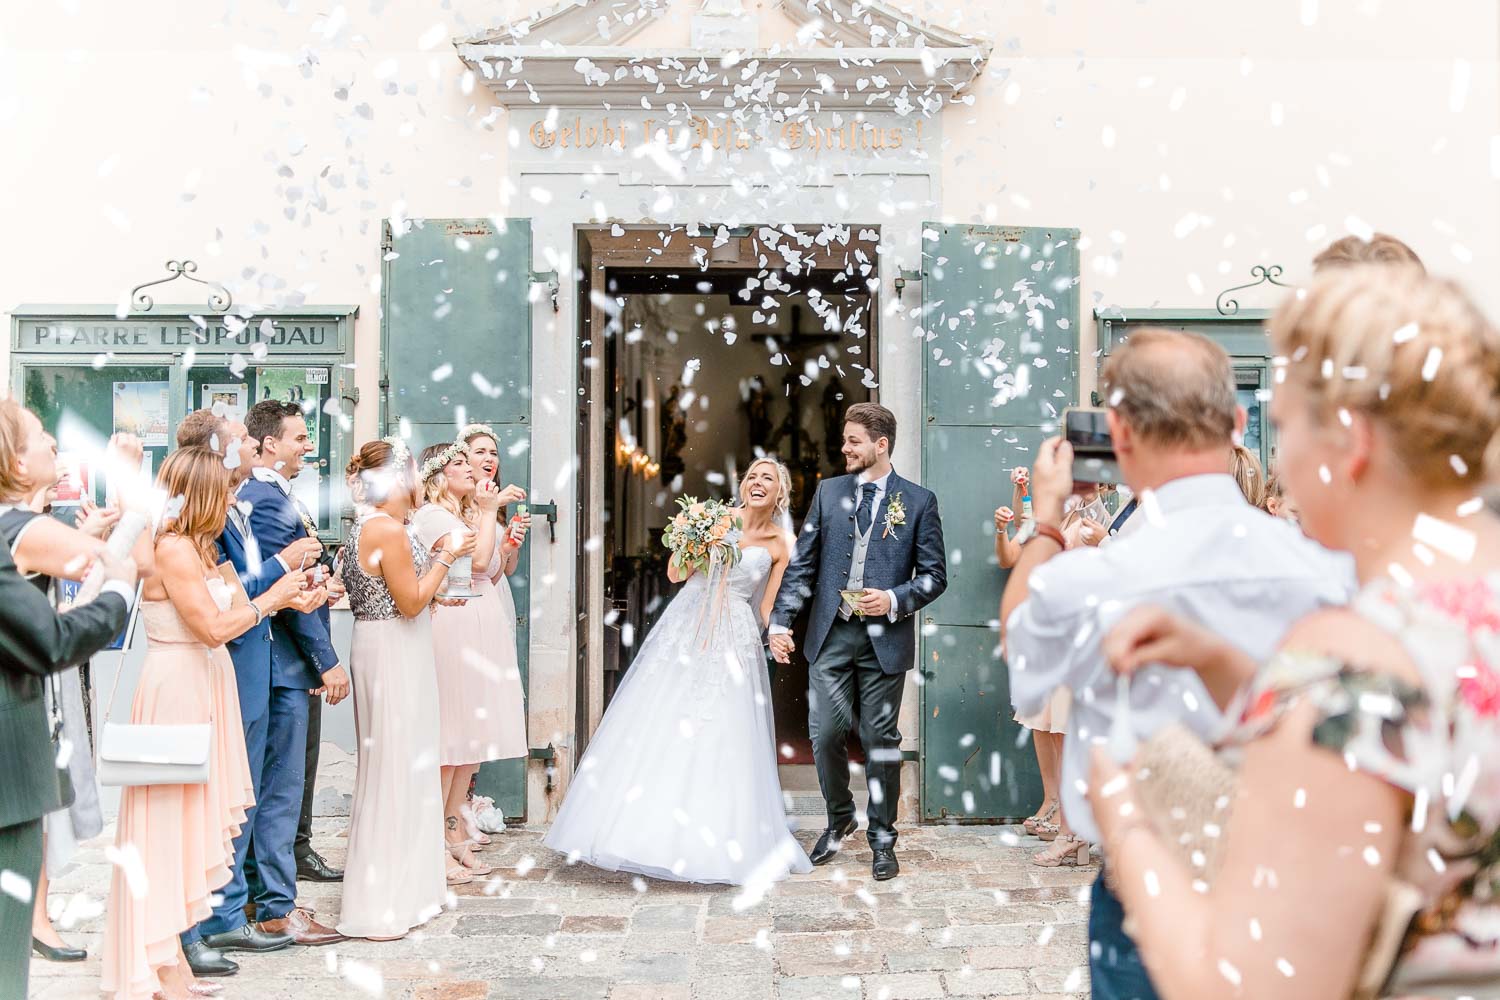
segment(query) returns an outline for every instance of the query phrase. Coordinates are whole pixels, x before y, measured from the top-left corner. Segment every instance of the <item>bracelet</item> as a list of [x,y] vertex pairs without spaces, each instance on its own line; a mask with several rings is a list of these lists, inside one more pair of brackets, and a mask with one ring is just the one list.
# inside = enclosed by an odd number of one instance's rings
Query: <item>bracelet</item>
[[434,561],[439,564],[451,569],[453,562],[451,561],[445,561],[440,557],[436,557]]
[[250,628],[258,627],[265,618],[265,613],[253,602],[249,602],[248,606],[252,609],[256,616],[255,621]]

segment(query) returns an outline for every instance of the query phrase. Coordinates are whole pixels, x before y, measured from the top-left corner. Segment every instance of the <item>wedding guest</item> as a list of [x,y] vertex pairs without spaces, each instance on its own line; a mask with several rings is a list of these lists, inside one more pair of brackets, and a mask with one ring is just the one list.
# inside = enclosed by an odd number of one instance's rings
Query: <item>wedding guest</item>
[[1422,262],[1416,253],[1403,241],[1384,233],[1373,233],[1369,239],[1353,235],[1346,236],[1335,241],[1313,258],[1313,267],[1315,274],[1322,274],[1331,270],[1372,265],[1392,266],[1414,268],[1425,273]]
[[[520,555],[531,526],[531,515],[520,508],[506,516],[511,507],[527,500],[526,490],[514,484],[502,484],[498,439],[493,429],[483,424],[472,424],[462,430],[458,439],[467,446],[469,462],[478,480],[492,482],[499,490],[497,555],[486,570],[476,570],[476,577],[483,574],[494,587],[499,604],[499,613],[492,618],[498,625],[495,657],[501,665],[500,688],[505,695],[494,711],[498,724],[499,759],[525,758],[530,754],[526,731],[525,693],[519,670],[519,651],[517,647],[517,612],[508,580],[520,567]],[[480,827],[470,801],[463,804],[460,814],[467,827],[470,838],[480,845],[488,844],[490,839]]]
[[1001,569],[1008,570],[1014,567],[1020,556],[1020,544],[1011,536],[1009,529],[1012,524],[1017,524],[1017,519],[1024,515],[1024,500],[1027,495],[1029,471],[1023,466],[1012,470],[1011,479],[1013,486],[1011,504],[996,509],[994,519],[996,537],[995,548],[996,558]]
[[[1135,936],[1159,993],[1168,1000],[1222,994],[1230,978],[1238,995],[1288,998],[1493,995],[1500,975],[1500,753],[1500,519],[1484,507],[1478,491],[1500,473],[1500,334],[1456,284],[1409,269],[1354,269],[1324,276],[1283,304],[1268,324],[1273,347],[1289,363],[1272,399],[1287,486],[1310,536],[1354,555],[1361,591],[1349,608],[1311,613],[1292,628],[1267,666],[1175,613],[1139,608],[1110,634],[1104,646],[1112,667],[1127,677],[1147,661],[1194,668],[1218,704],[1243,707],[1222,753],[1236,765],[1221,858],[1204,892],[1140,798],[1131,776],[1096,757],[1090,794]],[[1181,802],[1195,815],[1202,802]]]
[[144,583],[142,613],[149,642],[131,712],[133,725],[212,724],[209,776],[204,784],[129,786],[122,792],[115,843],[122,859],[113,868],[103,945],[103,991],[116,998],[149,998],[158,992],[173,1000],[209,992],[188,971],[178,935],[209,915],[212,894],[229,881],[234,857],[232,842],[254,801],[231,662],[223,644],[283,607],[307,606],[324,598],[318,591],[304,591],[301,576],[286,576],[266,593],[250,602],[219,573],[215,541],[224,528],[231,479],[222,458],[206,448],[182,448],[165,459],[157,481],[169,499],[155,538],[156,576]]
[[1282,477],[1276,472],[1271,472],[1267,477],[1266,484],[1264,509],[1273,516],[1295,521],[1296,517],[1294,507],[1286,496]]
[[1249,449],[1242,445],[1234,445],[1230,453],[1229,470],[1247,501],[1258,509],[1267,510],[1266,498],[1267,492],[1265,477],[1258,458]]
[[[84,572],[103,549],[103,536],[121,515],[117,508],[100,509],[87,502],[81,506],[78,529],[45,515],[59,480],[55,441],[30,410],[19,410],[27,468],[25,490],[35,493],[29,507],[8,506],[12,498],[1,496],[0,538],[10,551],[16,567],[55,605],[58,601],[53,589],[56,578],[82,582]],[[42,958],[57,962],[81,961],[88,956],[84,949],[67,947],[53,927],[47,909],[48,877],[63,872],[80,842],[101,833],[103,826],[79,668],[72,667],[48,677],[44,692],[45,706],[58,734],[59,754],[66,756],[66,769],[73,792],[72,804],[43,818],[45,862],[36,884],[32,948]],[[111,438],[109,464],[114,468],[139,468],[143,448],[138,439],[128,434]],[[152,570],[151,540],[145,535],[131,553],[140,576],[148,575]],[[17,456],[7,453],[7,439],[0,436],[0,463],[13,464]]]
[[[0,546],[0,758],[7,762],[6,780],[0,783],[0,872],[8,873],[8,889],[0,893],[0,997],[26,997],[30,967],[27,929],[35,926],[33,898],[43,865],[43,817],[69,806],[74,794],[57,763],[42,686],[49,676],[79,664],[113,640],[123,628],[135,595],[136,567],[131,559],[116,559],[103,550],[97,556],[106,578],[98,599],[58,615],[40,591],[17,571],[6,546]],[[27,411],[11,398],[0,400],[0,495],[21,503],[28,494],[33,461],[47,462],[51,456],[40,456]]]
[[[224,886],[211,916],[183,935],[183,949],[195,976],[232,976],[239,967],[222,953],[229,951],[271,952],[294,944],[295,936],[287,930],[271,931],[250,920],[245,908],[252,895],[246,864],[256,858],[269,870],[279,863],[273,845],[287,843],[291,828],[260,808],[269,788],[286,780],[285,772],[275,769],[269,736],[275,693],[273,687],[271,621],[269,617],[228,642],[240,705],[244,738],[256,800],[234,842],[234,866],[230,882]],[[218,557],[231,565],[248,597],[254,599],[302,564],[317,557],[322,548],[316,537],[292,540],[282,551],[264,559],[249,520],[235,493],[251,475],[258,448],[243,422],[205,408],[189,413],[177,427],[176,440],[180,447],[205,447],[222,456],[230,473],[231,486],[224,529],[215,541]],[[266,907],[261,920],[276,919],[275,898],[257,877],[256,907]],[[283,868],[289,867],[290,851],[281,850]]]
[[420,456],[425,503],[411,519],[415,538],[429,552],[445,534],[475,532],[470,599],[435,608],[433,615],[434,650],[441,721],[441,764],[446,841],[454,860],[477,876],[493,871],[474,857],[464,832],[463,811],[472,777],[484,761],[527,756],[527,748],[513,628],[504,627],[515,620],[513,606],[502,602],[491,578],[515,546],[508,532],[497,540],[500,491],[488,477],[477,483],[462,441],[429,446]]
[[[442,794],[438,764],[441,735],[430,606],[455,559],[474,553],[474,534],[443,535],[433,556],[409,534],[405,523],[417,504],[419,484],[415,463],[402,440],[390,438],[364,444],[347,466],[348,486],[361,514],[347,537],[341,571],[355,621],[350,659],[355,678],[355,709],[358,755],[339,933],[381,941],[399,939],[440,912],[446,895]],[[447,884],[473,881],[460,865]]]
[[[1142,509],[1108,545],[1066,550],[1061,524],[1074,481],[1071,447],[1060,437],[1043,443],[1031,468],[1036,531],[1024,545],[1021,561],[1010,576],[1000,610],[1014,706],[1024,712],[1038,712],[1064,687],[1073,693],[1063,755],[1061,807],[1083,842],[1099,843],[1099,834],[1085,794],[1089,745],[1110,735],[1120,695],[1099,649],[1104,633],[1128,610],[1145,602],[1164,602],[1254,655],[1264,656],[1296,618],[1323,605],[1343,603],[1350,591],[1333,558],[1293,528],[1251,507],[1227,472],[1226,457],[1243,414],[1237,405],[1230,361],[1222,348],[1197,334],[1149,328],[1135,332],[1103,366],[1101,395],[1112,401],[1106,416],[1120,470]],[[1123,914],[1105,876],[1110,863],[1107,849],[1100,877],[1094,881],[1089,922],[1091,987],[1098,1000],[1155,996],[1132,943],[1122,928]],[[1150,682],[1130,686],[1126,725],[1140,739],[1176,722],[1209,739],[1225,722],[1195,674],[1152,667]]]

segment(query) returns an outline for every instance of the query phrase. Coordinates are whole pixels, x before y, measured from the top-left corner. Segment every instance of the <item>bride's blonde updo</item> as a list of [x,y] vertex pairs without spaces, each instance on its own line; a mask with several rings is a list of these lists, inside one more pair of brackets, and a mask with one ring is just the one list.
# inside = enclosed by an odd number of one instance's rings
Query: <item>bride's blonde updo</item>
[[774,467],[779,489],[773,510],[775,517],[782,517],[789,511],[791,496],[791,480],[788,468],[780,460],[770,457],[754,459],[746,469],[738,487],[737,496],[741,505],[745,504],[745,492],[749,477],[756,467],[763,464],[768,464]]
[[1313,402],[1321,421],[1343,420],[1340,411],[1364,413],[1384,425],[1404,466],[1431,485],[1477,485],[1500,477],[1500,333],[1454,281],[1429,277],[1413,267],[1367,266],[1330,272],[1286,300],[1270,320],[1268,328],[1279,369],[1277,380],[1293,383]]

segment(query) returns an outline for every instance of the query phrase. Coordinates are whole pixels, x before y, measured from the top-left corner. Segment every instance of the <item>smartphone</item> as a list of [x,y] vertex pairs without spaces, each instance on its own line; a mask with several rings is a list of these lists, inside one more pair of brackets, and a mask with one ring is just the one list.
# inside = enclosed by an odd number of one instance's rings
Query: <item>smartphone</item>
[[1074,478],[1076,482],[1095,483],[1116,483],[1121,480],[1107,420],[1106,409],[1093,407],[1068,407],[1063,414],[1064,437],[1074,450]]

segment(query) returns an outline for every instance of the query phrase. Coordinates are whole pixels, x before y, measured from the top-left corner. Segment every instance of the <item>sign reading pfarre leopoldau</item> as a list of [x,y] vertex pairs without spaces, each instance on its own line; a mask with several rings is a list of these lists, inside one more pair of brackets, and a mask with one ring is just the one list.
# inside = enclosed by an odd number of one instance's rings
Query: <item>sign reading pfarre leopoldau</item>
[[535,121],[527,131],[531,147],[541,150],[570,150],[613,149],[624,152],[652,142],[664,142],[668,149],[700,150],[706,147],[725,152],[766,148],[815,157],[823,153],[910,153],[922,147],[928,132],[923,119],[882,116],[882,121],[851,116],[830,117],[828,121],[804,119],[763,123],[748,129],[727,116],[720,121],[701,116],[682,119],[562,116],[551,116]]
[[252,353],[259,344],[278,353],[328,354],[344,351],[344,323],[339,317],[281,315],[273,318],[205,317],[179,316],[144,317],[80,316],[15,317],[13,347],[14,351],[71,354],[178,354],[188,350],[198,353]]

